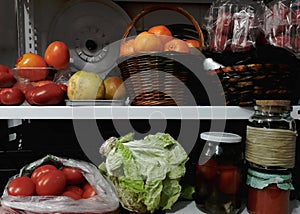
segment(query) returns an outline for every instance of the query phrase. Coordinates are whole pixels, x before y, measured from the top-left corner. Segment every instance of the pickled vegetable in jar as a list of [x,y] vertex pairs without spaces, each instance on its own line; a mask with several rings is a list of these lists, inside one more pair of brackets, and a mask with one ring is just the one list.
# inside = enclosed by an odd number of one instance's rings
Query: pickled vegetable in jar
[[251,167],[254,167],[262,169],[275,170],[280,170],[293,169],[295,161],[296,137],[297,135],[295,121],[290,115],[291,110],[290,101],[286,100],[257,100],[254,113],[250,118],[247,126],[246,147],[245,156]]
[[228,214],[239,213],[245,206],[246,197],[245,192],[245,163],[244,159],[243,146],[241,142],[241,136],[232,133],[216,132],[206,132],[200,134],[201,141],[205,142],[205,144],[196,167],[196,189],[195,200],[198,208],[206,213],[216,214],[214,213],[223,214],[221,213]]
[[249,168],[247,178],[247,186],[249,184],[247,205],[247,209],[250,214],[289,214],[289,198],[290,192],[293,188],[291,181],[291,173],[281,174],[273,174],[262,172],[257,171]]

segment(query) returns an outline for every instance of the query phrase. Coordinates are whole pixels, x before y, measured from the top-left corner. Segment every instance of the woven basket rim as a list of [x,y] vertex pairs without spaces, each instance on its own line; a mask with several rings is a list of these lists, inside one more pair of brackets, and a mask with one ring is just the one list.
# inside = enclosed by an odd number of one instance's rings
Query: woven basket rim
[[243,72],[246,70],[252,69],[269,68],[277,67],[282,68],[287,68],[288,66],[287,64],[279,63],[278,64],[272,63],[259,63],[257,64],[254,63],[250,64],[237,65],[221,67],[219,68],[212,71],[214,71],[219,74],[220,73],[232,73]]
[[171,56],[169,57],[176,56],[187,56],[196,57],[199,55],[190,54],[192,53],[187,53],[172,51],[153,51],[149,52],[150,51],[146,52],[138,52],[127,55],[121,56],[117,59],[117,62],[121,62],[131,58],[142,57],[146,56],[153,57],[166,57]]

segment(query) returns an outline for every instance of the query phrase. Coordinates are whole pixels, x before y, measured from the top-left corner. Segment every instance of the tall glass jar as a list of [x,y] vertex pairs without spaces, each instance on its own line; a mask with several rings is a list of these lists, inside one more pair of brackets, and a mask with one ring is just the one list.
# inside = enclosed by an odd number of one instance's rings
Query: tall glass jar
[[245,155],[246,159],[251,167],[273,171],[293,169],[295,162],[296,137],[297,135],[295,121],[290,115],[291,110],[290,101],[286,100],[257,100],[254,114],[249,119],[247,127],[246,146]]
[[232,133],[216,132],[205,132],[200,135],[201,140],[205,145],[200,156],[198,163],[196,166],[196,189],[195,200],[198,208],[206,213],[213,214],[217,213],[220,214],[234,214],[239,213],[245,208],[245,177],[246,179],[245,170],[245,166],[243,145],[241,141],[241,136]]

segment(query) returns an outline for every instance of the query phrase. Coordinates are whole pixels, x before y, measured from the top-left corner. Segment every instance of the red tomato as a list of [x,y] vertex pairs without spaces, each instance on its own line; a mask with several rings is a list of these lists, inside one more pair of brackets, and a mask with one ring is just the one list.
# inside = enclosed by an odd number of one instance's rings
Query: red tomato
[[42,80],[40,81],[34,82],[33,85],[36,86],[42,86],[48,84],[55,84],[53,81],[49,80]]
[[0,104],[9,105],[20,105],[24,102],[25,98],[24,94],[23,93],[20,89],[16,87],[11,87],[13,88],[5,88],[1,89],[0,94]]
[[67,89],[68,86],[64,84],[58,84],[57,83],[58,87],[59,85],[64,94],[64,99],[67,99],[68,98],[67,93],[68,87]]
[[0,87],[10,87],[15,84],[16,80],[14,77],[12,70],[7,67],[8,66],[0,65]]
[[205,164],[201,165],[197,164],[196,169],[197,178],[198,177],[202,176],[207,179],[209,179],[208,180],[213,178],[217,173],[217,169],[218,163],[213,159],[209,159]]
[[60,170],[66,175],[67,183],[68,184],[73,185],[82,183],[85,179],[83,175],[81,170],[77,168],[65,166]]
[[86,199],[91,197],[97,195],[97,193],[93,187],[88,183],[85,183],[83,187],[83,191],[84,191],[82,195],[83,196],[81,197]]
[[50,43],[47,48],[44,54],[44,58],[48,65],[53,67],[57,69],[63,69],[67,68],[69,64],[70,56],[69,50],[66,44],[60,41],[55,41],[51,43]]
[[33,84],[33,82],[19,81],[17,81],[13,87],[20,89],[23,93],[24,95],[30,88],[34,87]]
[[[17,59],[16,66],[16,71],[19,77],[27,79],[30,81],[37,81],[42,80],[46,78],[49,72],[48,69],[45,68],[47,65],[44,59],[40,56],[36,54],[32,53],[25,53]],[[28,69],[28,67],[41,67],[41,69]]]
[[38,87],[34,87],[27,90],[25,94],[25,97],[27,101],[30,105],[56,105],[60,104],[63,100],[64,96],[64,92],[60,89],[62,88],[56,84],[48,84]]
[[218,172],[220,172],[217,183],[218,187],[220,191],[226,194],[234,194],[238,192],[240,187],[241,181],[241,175],[236,166],[221,166],[219,167],[220,171]]
[[63,91],[66,93],[67,93],[67,85],[63,84],[58,84],[62,90]]
[[76,193],[81,196],[83,193],[83,189],[81,189],[81,188],[77,186],[71,185],[72,186],[67,186],[66,189],[66,191],[72,191]]
[[32,179],[34,183],[36,183],[38,178],[39,177],[48,172],[51,170],[57,170],[57,168],[53,165],[49,164],[45,164],[45,165],[40,166],[35,169],[31,175],[31,179]]
[[62,171],[58,170],[49,170],[51,171],[45,173],[37,178],[36,189],[37,194],[41,196],[50,195],[59,195],[64,191],[66,183],[66,177],[64,173]]
[[73,191],[69,190],[66,191],[61,194],[61,196],[66,196],[71,198],[75,200],[77,200],[81,199],[81,195],[80,195]]
[[8,185],[8,195],[17,196],[31,196],[35,194],[35,185],[32,180],[29,177],[23,176],[13,179]]

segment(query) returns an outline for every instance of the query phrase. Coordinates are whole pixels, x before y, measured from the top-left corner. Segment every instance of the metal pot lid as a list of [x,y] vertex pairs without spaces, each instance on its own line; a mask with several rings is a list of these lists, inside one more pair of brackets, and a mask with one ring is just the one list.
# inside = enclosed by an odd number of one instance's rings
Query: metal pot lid
[[[108,72],[115,64],[116,59],[119,57],[119,44],[124,32],[131,21],[126,12],[116,4],[111,1],[92,0],[88,1],[78,1],[74,0],[67,3],[65,7],[59,12],[52,22],[48,37],[48,43],[57,40],[63,41],[68,45],[70,52],[70,68],[75,71],[82,70],[93,71],[105,76]],[[135,29],[131,32],[135,35]]]

